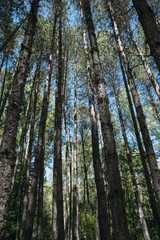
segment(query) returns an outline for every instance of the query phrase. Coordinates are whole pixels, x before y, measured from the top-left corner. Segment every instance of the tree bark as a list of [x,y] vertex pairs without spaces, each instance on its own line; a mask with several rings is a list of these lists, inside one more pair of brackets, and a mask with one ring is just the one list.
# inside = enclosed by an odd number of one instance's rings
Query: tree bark
[[68,238],[72,240],[72,144],[70,136],[70,133],[69,136],[69,146],[70,150],[69,157],[68,167],[69,177],[69,216],[68,231],[69,235],[68,233]]
[[[78,171],[77,154],[77,65],[75,66],[74,75],[74,152],[73,169],[73,221],[72,240],[79,240],[79,216],[78,199]],[[75,58],[76,59],[77,57],[77,53]]]
[[86,62],[86,70],[88,82],[89,107],[90,113],[91,126],[92,140],[92,150],[93,164],[95,176],[96,191],[97,203],[97,209],[98,227],[99,233],[101,237],[101,240],[105,239],[110,239],[109,228],[107,218],[108,220],[107,213],[107,205],[106,196],[103,177],[101,164],[99,151],[99,147],[98,132],[96,115],[94,101],[94,96],[92,82],[91,68],[90,63],[88,47],[86,34],[85,29],[84,21],[82,4],[80,0],[81,10],[82,31],[83,35],[84,47]]
[[117,46],[119,50],[121,61],[123,62],[128,79],[129,84],[133,99],[137,114],[138,121],[140,126],[140,129],[142,134],[143,140],[148,158],[148,160],[152,176],[157,198],[160,204],[160,186],[159,181],[160,183],[160,177],[158,165],[156,159],[156,157],[150,137],[145,118],[140,100],[135,84],[132,74],[127,56],[124,49],[123,44],[121,40],[118,27],[114,16],[114,12],[111,1],[109,0],[108,3],[111,19],[113,26],[117,43]]
[[35,87],[35,83],[37,75],[38,68],[40,67],[40,65],[39,67],[40,61],[38,65],[37,63],[37,68],[35,73],[32,86],[28,100],[26,110],[25,112],[24,123],[23,123],[21,135],[19,145],[16,156],[16,159],[13,172],[12,177],[11,193],[10,193],[11,195],[13,190],[15,178],[16,177],[17,169],[19,161],[21,154],[22,148],[24,143],[24,139],[27,131],[27,127],[28,121],[30,114],[32,101],[32,97],[33,91]]
[[122,64],[121,60],[120,58],[121,67],[124,81],[127,95],[129,106],[132,118],[132,120],[136,137],[139,150],[142,163],[147,186],[148,193],[149,195],[150,203],[154,219],[159,235],[160,235],[160,212],[158,207],[154,196],[154,192],[152,186],[150,178],[150,173],[149,173],[146,161],[147,160],[145,151],[144,151],[140,136],[137,124],[136,118],[134,112],[130,95],[127,82]]
[[140,197],[138,186],[135,173],[134,170],[132,160],[131,153],[127,137],[126,132],[125,126],[124,123],[120,106],[118,93],[117,92],[114,80],[112,73],[111,74],[111,78],[114,91],[118,113],[121,126],[123,138],[124,140],[125,148],[128,162],[129,168],[131,174],[132,182],[134,190],[135,198],[137,205],[139,216],[139,218],[141,226],[143,233],[144,240],[150,240],[150,236],[148,230],[148,229],[145,218],[141,202]]
[[67,188],[69,181],[69,173],[68,169],[69,153],[69,148],[68,143],[69,145],[68,137],[68,133],[67,118],[66,113],[64,110],[64,115],[65,131],[66,143],[65,158],[65,176],[64,191],[64,231],[66,232],[67,215],[68,210],[67,201],[67,190],[68,186]]
[[39,0],[33,0],[31,5],[31,9],[28,20],[28,24],[27,29],[23,43],[21,48],[18,66],[15,74],[13,83],[13,87],[10,100],[9,105],[7,112],[6,117],[3,133],[1,144],[0,157],[0,174],[2,183],[0,186],[1,197],[0,198],[0,206],[1,210],[0,217],[0,238],[4,238],[7,224],[8,213],[10,200],[10,195],[11,181],[13,168],[15,161],[15,156],[16,138],[19,118],[20,116],[22,100],[23,97],[27,71],[32,48],[34,33],[35,35],[36,23],[37,19],[36,17],[38,8]]
[[[40,172],[40,165],[43,165],[44,163],[45,140],[45,131],[48,112],[49,101],[50,91],[51,79],[52,71],[53,57],[54,47],[54,43],[56,27],[57,15],[57,11],[55,11],[55,21],[54,19],[52,38],[49,59],[47,74],[45,81],[45,87],[43,101],[41,115],[39,127],[38,140],[34,165],[31,188],[30,199],[28,206],[28,212],[25,226],[24,235],[21,240],[30,240],[32,236],[33,226],[35,213],[36,203],[37,192],[38,176]],[[39,230],[40,233],[42,233],[42,228],[41,231]]]
[[135,40],[132,33],[128,22],[128,25],[124,19],[124,23],[127,31],[138,53],[142,63],[144,67],[150,81],[151,82],[154,89],[160,101],[160,87],[156,79],[153,74],[151,69],[144,56],[139,46]]
[[126,240],[130,238],[127,223],[125,209],[123,191],[122,189],[120,175],[118,165],[118,157],[116,151],[116,147],[111,120],[109,109],[109,105],[108,100],[105,89],[105,84],[103,76],[102,71],[99,54],[98,46],[95,33],[93,22],[90,9],[90,5],[88,0],[83,0],[86,21],[88,29],[89,36],[91,47],[91,51],[92,57],[95,76],[95,84],[97,89],[98,97],[98,104],[102,129],[104,144],[105,160],[107,168],[108,184],[108,196],[110,203],[112,215],[113,227],[113,239],[126,239]]
[[83,137],[84,132],[83,134],[83,130],[82,128],[81,135],[82,148],[83,156],[84,167],[85,181],[86,187],[87,199],[88,207],[90,211],[90,203],[89,192],[88,177],[88,173],[86,163],[85,148],[84,135]]
[[43,192],[44,176],[44,163],[41,163],[39,167],[39,180],[38,197],[38,203],[37,220],[37,240],[43,240]]
[[0,109],[0,122],[2,117],[3,114],[7,99],[9,98],[9,94],[13,84],[13,80],[14,80],[18,65],[18,61],[17,61],[14,73],[13,74],[8,87],[3,99],[2,105]]
[[0,74],[2,69],[2,68],[5,61],[7,55],[5,50],[3,53],[2,63],[1,61],[0,70]]
[[62,159],[61,146],[62,142],[61,138],[62,130],[62,126],[63,104],[63,83],[64,79],[63,74],[63,70],[62,49],[62,25],[61,21],[62,7],[62,2],[63,1],[59,0],[58,5],[59,5],[58,10],[59,19],[58,40],[58,55],[57,80],[56,78],[57,84],[56,96],[55,103],[55,123],[54,144],[54,160],[53,181],[53,198],[52,221],[51,240],[64,240],[65,238],[64,226],[63,207],[63,203],[62,182]]
[[20,240],[21,240],[24,238],[25,230],[25,226],[27,217],[28,209],[28,204],[29,198],[28,200],[29,191],[29,187],[30,169],[30,165],[32,153],[32,148],[34,136],[34,130],[36,114],[36,110],[38,97],[40,81],[40,66],[41,64],[39,63],[38,73],[37,76],[37,80],[34,92],[34,100],[33,107],[31,115],[31,118],[28,129],[27,138],[25,146],[25,153],[23,157],[24,157],[26,163],[25,164],[25,184],[23,201],[22,220],[22,224],[20,234]]
[[156,21],[153,10],[151,8],[147,2],[146,0],[132,0],[134,6],[137,12],[139,19],[140,22],[144,31],[145,36],[148,44],[150,48],[151,54],[153,56],[157,66],[157,67],[160,72],[160,31],[157,26]]
[[67,239],[66,232],[67,234],[66,228],[67,230],[67,226],[68,210],[67,195],[67,193],[69,197],[69,188],[68,190],[69,182],[69,173],[68,169],[69,155],[69,147],[68,130],[68,125],[67,121],[68,117],[68,105],[67,100],[68,102],[66,91],[67,93],[67,83],[68,65],[68,52],[67,50],[66,61],[65,69],[64,86],[64,92],[63,97],[64,95],[63,104],[63,114],[64,118],[65,132],[66,148],[65,153],[65,175],[64,192],[64,223],[65,239]]
[[0,107],[1,109],[2,98],[3,100],[4,91],[6,80],[7,72],[8,62],[9,54],[7,54],[6,63],[4,76],[1,88],[0,101]]

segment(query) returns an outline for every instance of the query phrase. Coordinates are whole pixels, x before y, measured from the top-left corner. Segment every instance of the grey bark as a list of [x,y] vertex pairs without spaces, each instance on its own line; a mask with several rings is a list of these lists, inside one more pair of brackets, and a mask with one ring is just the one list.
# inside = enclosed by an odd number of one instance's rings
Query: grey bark
[[151,54],[153,56],[157,66],[160,72],[160,31],[157,24],[156,25],[156,20],[153,11],[149,5],[146,0],[132,0],[134,6],[137,12],[139,19],[140,22],[144,31],[145,36],[148,44],[150,48]]
[[30,165],[32,154],[32,148],[34,137],[34,130],[36,115],[36,110],[38,97],[40,81],[40,67],[41,63],[39,63],[37,77],[36,85],[34,91],[34,96],[33,107],[31,115],[31,118],[28,129],[27,138],[25,146],[25,153],[23,157],[24,157],[25,163],[25,183],[23,201],[22,220],[22,224],[20,232],[20,240],[22,240],[24,237],[25,231],[25,227],[27,216],[28,210],[29,192],[29,188],[30,170]]
[[9,94],[11,90],[13,84],[13,80],[14,80],[18,65],[18,61],[17,61],[14,73],[13,74],[8,87],[5,93],[2,104],[0,110],[0,122],[3,114],[7,99],[9,98]]
[[37,219],[37,240],[43,240],[43,192],[44,176],[44,163],[41,163],[39,167],[39,178],[38,195],[38,202]]
[[119,31],[114,15],[114,10],[112,6],[111,1],[108,1],[108,4],[110,12],[111,19],[113,26],[117,43],[117,45],[120,55],[120,57],[124,65],[126,73],[128,77],[128,80],[133,99],[137,114],[138,121],[140,126],[140,129],[142,134],[143,140],[148,158],[148,160],[152,176],[157,198],[160,204],[160,186],[159,181],[160,183],[160,177],[158,165],[156,159],[156,157],[150,137],[145,118],[140,100],[135,84],[132,74],[128,59],[120,37]]
[[118,240],[124,239],[128,240],[130,238],[127,223],[125,210],[123,190],[122,189],[120,175],[118,165],[118,158],[116,150],[116,146],[115,142],[109,109],[109,104],[105,89],[105,84],[103,76],[102,71],[99,54],[98,46],[95,33],[94,26],[91,14],[90,5],[89,0],[83,0],[84,7],[85,13],[85,17],[88,29],[89,36],[91,47],[91,51],[92,57],[95,76],[95,84],[97,89],[98,99],[98,104],[102,129],[104,144],[105,159],[107,168],[108,184],[108,196],[110,203],[113,225],[113,239],[120,239]]
[[52,70],[53,59],[54,45],[55,33],[56,29],[57,11],[55,13],[55,18],[53,26],[53,30],[52,37],[51,46],[49,58],[48,67],[47,73],[45,81],[45,87],[43,101],[41,115],[39,127],[38,140],[34,165],[31,188],[30,199],[28,206],[28,210],[26,222],[25,227],[24,234],[25,235],[21,238],[25,240],[30,240],[32,236],[34,218],[35,214],[36,202],[37,192],[38,176],[40,171],[40,167],[41,163],[43,166],[44,162],[44,158],[45,142],[45,133],[46,123],[48,112],[49,101],[50,91],[51,80]]
[[[66,112],[64,112],[64,116],[65,130],[66,145],[65,156],[65,176],[64,191],[64,229],[66,233],[67,214],[68,213],[67,209],[68,211],[67,200],[67,192],[69,181],[69,173],[68,169],[69,153],[69,149],[68,142],[69,144],[68,137],[68,132],[67,119]],[[69,194],[69,191],[68,192]]]
[[35,87],[36,76],[37,72],[39,66],[37,64],[37,67],[33,81],[32,87],[30,93],[28,100],[26,109],[24,119],[24,123],[23,123],[21,135],[19,145],[16,156],[16,159],[13,172],[12,177],[11,193],[10,193],[11,195],[13,190],[15,178],[16,177],[17,169],[19,161],[20,158],[22,153],[21,153],[24,141],[25,136],[27,131],[27,127],[28,121],[30,115],[32,100],[32,94]]
[[0,67],[0,74],[2,69],[2,68],[5,61],[6,57],[7,56],[6,51],[4,51],[2,61]]
[[1,109],[1,105],[4,93],[5,85],[6,81],[7,73],[8,62],[9,54],[7,54],[6,63],[4,76],[3,81],[1,87],[0,101],[0,107]]
[[57,80],[56,78],[57,86],[55,104],[55,121],[54,142],[54,160],[53,181],[53,196],[52,217],[52,227],[51,234],[50,238],[53,240],[64,240],[65,238],[64,226],[63,205],[62,181],[62,159],[61,146],[62,142],[61,137],[62,131],[62,127],[63,105],[63,84],[64,79],[63,74],[63,70],[62,49],[62,24],[61,20],[62,10],[62,1],[60,0],[58,2],[59,7],[58,8],[59,21],[58,34],[58,53]]
[[89,102],[90,118],[91,122],[92,142],[92,150],[93,162],[95,177],[96,190],[97,202],[97,211],[98,225],[99,233],[101,237],[101,239],[110,239],[109,229],[108,225],[107,216],[107,205],[106,196],[103,177],[101,164],[99,150],[98,132],[97,125],[96,115],[94,101],[94,96],[92,82],[91,68],[90,63],[88,47],[86,34],[85,29],[82,5],[80,0],[81,10],[82,31],[83,35],[84,47],[86,62],[86,70],[88,82],[88,88]]
[[160,114],[158,110],[154,100],[152,96],[150,90],[150,88],[144,79],[144,83],[146,87],[149,98],[149,102],[151,105],[155,114],[155,118],[160,122]]
[[124,140],[125,148],[128,162],[129,168],[131,174],[132,182],[134,190],[135,198],[137,205],[139,217],[140,222],[143,233],[144,240],[150,240],[150,236],[148,230],[148,228],[146,222],[145,217],[142,206],[140,198],[140,195],[138,186],[135,173],[134,170],[132,160],[131,153],[127,137],[126,132],[125,126],[124,123],[120,106],[118,93],[117,92],[114,80],[112,73],[111,74],[111,78],[114,91],[118,113],[121,126],[123,138]]
[[67,226],[68,210],[67,195],[67,193],[69,197],[69,191],[68,187],[69,181],[68,182],[69,178],[68,164],[69,158],[69,147],[68,130],[67,118],[68,116],[68,106],[67,102],[68,100],[66,96],[67,96],[66,91],[67,93],[67,83],[68,65],[68,52],[67,50],[66,61],[65,69],[64,86],[64,92],[63,97],[64,95],[63,104],[63,113],[64,117],[65,133],[66,144],[65,157],[65,175],[64,192],[64,225],[65,237],[67,240],[66,232]]
[[[17,206],[17,218],[16,235],[16,240],[20,239],[19,238],[20,224],[20,218],[21,206],[22,200],[21,202],[22,196],[22,186],[23,178],[22,173],[24,169],[25,159],[24,157],[23,159],[24,143],[24,139],[26,135],[27,129],[28,120],[30,115],[32,100],[32,94],[35,87],[35,83],[36,73],[35,73],[32,86],[29,97],[28,98],[27,106],[26,108],[24,122],[22,128],[21,136],[20,138],[19,147],[17,152],[16,161],[14,168],[12,177],[11,194],[12,194],[15,179],[17,171],[18,165],[21,159],[20,167],[19,180],[19,190]],[[37,72],[38,68],[38,63],[37,66],[36,72]]]
[[133,108],[128,86],[124,71],[121,60],[120,58],[121,67],[124,81],[127,95],[129,106],[132,118],[132,120],[136,137],[139,150],[142,163],[147,186],[148,193],[149,195],[150,203],[153,215],[157,230],[160,236],[160,212],[158,207],[154,196],[154,192],[152,186],[150,178],[150,173],[149,173],[146,161],[147,159],[145,151],[144,151],[140,136],[138,128],[136,119]]
[[156,93],[160,101],[160,87],[156,79],[153,74],[151,69],[144,56],[139,46],[134,38],[130,28],[129,23],[127,24],[125,20],[124,19],[124,23],[127,31],[138,53],[142,63],[144,66],[146,72],[151,83],[152,83],[152,87],[153,86]]
[[[72,228],[73,226],[72,233],[72,240],[79,240],[79,214],[78,197],[78,171],[77,154],[77,65],[75,66],[74,75],[74,152],[73,169],[73,223]],[[76,59],[77,57],[77,53],[75,58]]]
[[[84,131],[82,128],[81,135],[82,148],[83,158],[84,168],[85,182],[86,186],[87,200],[89,211],[90,209],[90,203],[89,190],[88,177],[88,173],[86,163],[85,148],[84,134],[83,130]],[[85,194],[84,195],[85,197]]]
[[70,240],[72,240],[72,144],[70,136],[70,133],[69,135],[69,150],[70,148],[69,155],[68,169],[69,175],[69,216],[68,231],[68,236]]
[[7,223],[8,214],[10,199],[10,192],[12,176],[13,168],[15,161],[15,156],[16,138],[19,118],[20,116],[22,100],[23,97],[27,71],[32,48],[34,33],[35,35],[36,23],[36,17],[38,8],[39,0],[33,0],[31,5],[31,9],[28,20],[28,24],[23,43],[21,48],[18,66],[14,76],[13,87],[10,100],[9,105],[7,112],[6,117],[3,133],[1,144],[0,157],[0,174],[2,183],[0,186],[0,190],[1,194],[0,199],[0,207],[1,211],[0,216],[0,239],[4,239]]

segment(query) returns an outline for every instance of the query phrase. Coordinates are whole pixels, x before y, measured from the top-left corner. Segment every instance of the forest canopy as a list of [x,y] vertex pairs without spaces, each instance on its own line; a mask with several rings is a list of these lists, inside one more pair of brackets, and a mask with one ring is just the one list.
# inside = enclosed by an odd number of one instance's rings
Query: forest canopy
[[160,86],[160,0],[126,0],[122,1],[114,0],[25,0],[0,0],[0,162],[0,240],[133,240],[160,240]]

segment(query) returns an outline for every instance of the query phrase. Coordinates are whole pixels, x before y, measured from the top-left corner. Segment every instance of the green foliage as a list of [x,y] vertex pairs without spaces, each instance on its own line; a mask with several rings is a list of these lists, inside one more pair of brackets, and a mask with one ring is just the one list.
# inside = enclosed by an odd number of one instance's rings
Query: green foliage
[[89,213],[84,212],[83,209],[80,209],[79,216],[79,235],[81,240],[86,240],[90,239],[91,240],[95,240],[96,238],[96,219],[95,215],[93,215]]

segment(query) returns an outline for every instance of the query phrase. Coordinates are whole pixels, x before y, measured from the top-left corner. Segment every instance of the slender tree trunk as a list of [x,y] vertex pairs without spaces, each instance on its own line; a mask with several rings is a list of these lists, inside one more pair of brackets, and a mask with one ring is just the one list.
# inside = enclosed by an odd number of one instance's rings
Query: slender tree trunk
[[7,38],[0,48],[0,52],[2,52],[6,47],[8,43],[12,40],[16,33],[19,29],[23,23],[24,23],[27,18],[29,14],[30,13],[27,13],[20,22],[17,26],[13,31]]
[[147,2],[146,0],[132,0],[134,6],[137,12],[139,19],[140,22],[144,31],[145,36],[148,44],[150,48],[151,54],[153,56],[159,70],[160,72],[160,31],[157,26],[156,21],[153,10],[151,8]]
[[72,236],[72,240],[79,240],[79,217],[78,200],[78,175],[77,150],[77,65],[75,66],[74,75],[74,153],[73,170],[73,225]]
[[[132,223],[131,228],[132,228],[131,235],[134,236],[134,240],[137,240],[137,229],[135,224],[134,217],[135,213],[133,212],[133,208],[130,196],[130,192],[128,188],[128,181],[129,183],[128,174],[127,176],[126,171],[124,171],[124,186],[126,193],[126,205],[128,202],[128,211],[130,215],[130,218],[134,220],[131,220],[131,225]],[[123,174],[123,170],[122,170],[122,174]],[[122,168],[122,167],[121,165],[121,170]]]
[[8,62],[9,54],[7,55],[6,64],[5,71],[3,80],[1,88],[0,101],[0,109],[1,107],[2,100],[3,98],[5,85],[6,81],[7,73]]
[[70,136],[70,133],[69,136],[69,146],[70,150],[69,159],[68,167],[69,177],[69,217],[68,232],[69,232],[68,236],[69,240],[72,240],[72,144]]
[[155,118],[160,122],[160,114],[155,103],[150,91],[150,87],[148,85],[145,81],[144,79],[144,83],[146,87],[148,94],[149,98],[149,102],[151,105],[155,114]]
[[0,74],[1,72],[1,70],[5,61],[7,55],[5,51],[3,53],[2,63],[1,61],[0,70]]
[[20,116],[22,100],[23,97],[27,71],[32,48],[34,33],[35,35],[36,22],[37,18],[36,17],[38,8],[39,0],[33,0],[31,6],[31,10],[29,15],[28,22],[27,30],[25,36],[20,53],[20,56],[18,65],[17,70],[15,74],[13,83],[13,87],[10,100],[9,105],[7,112],[6,117],[3,134],[1,143],[0,158],[0,174],[2,183],[0,186],[1,197],[0,198],[0,207],[1,211],[0,216],[0,238],[4,238],[7,224],[8,213],[10,200],[10,191],[12,178],[12,174],[13,168],[15,161],[15,157],[16,137],[17,133],[18,123]]
[[63,97],[64,95],[63,104],[63,113],[64,117],[65,131],[66,144],[65,159],[65,175],[64,192],[64,223],[65,239],[67,239],[66,231],[67,227],[68,210],[67,197],[67,193],[69,196],[69,191],[68,187],[69,181],[69,173],[68,169],[69,155],[69,150],[68,129],[67,119],[68,111],[68,107],[66,94],[67,90],[67,83],[68,59],[68,52],[67,50],[66,61],[65,70],[64,87],[64,92]]
[[148,160],[152,176],[155,189],[156,193],[159,202],[160,204],[160,186],[159,181],[160,183],[160,177],[158,165],[156,159],[155,153],[153,147],[150,137],[146,122],[142,107],[137,90],[135,84],[132,74],[127,57],[121,40],[118,27],[114,16],[114,11],[110,0],[108,0],[108,4],[112,23],[114,28],[115,36],[120,55],[121,61],[123,62],[128,78],[128,80],[133,99],[137,114],[138,121],[140,126],[140,129],[142,134],[143,140],[148,158]]
[[108,195],[109,200],[112,214],[113,228],[113,239],[120,239],[118,240],[124,239],[128,240],[130,238],[127,223],[124,203],[124,199],[119,170],[118,165],[118,157],[116,151],[116,147],[111,120],[109,109],[109,105],[108,100],[105,89],[105,84],[103,76],[102,71],[99,54],[98,46],[95,33],[93,22],[90,9],[89,0],[83,0],[85,13],[86,22],[87,24],[91,48],[92,57],[95,76],[95,84],[97,89],[98,99],[98,104],[99,110],[102,129],[104,144],[105,160],[107,168],[108,186],[109,186]]
[[64,229],[66,233],[67,214],[68,211],[67,206],[67,190],[69,182],[69,173],[68,169],[69,153],[68,138],[68,133],[67,118],[65,110],[64,112],[64,117],[65,129],[66,145],[65,160],[65,182],[64,186],[65,184],[64,189]]
[[19,182],[18,196],[17,199],[17,217],[16,232],[16,240],[20,239],[19,238],[20,222],[21,209],[22,201],[21,202],[22,196],[22,189],[23,177],[22,175],[24,166],[24,162],[22,158],[21,157],[21,162],[19,176],[18,180]]
[[98,214],[99,216],[98,211],[98,200],[97,191],[95,187],[96,201],[96,240],[101,240],[100,235],[99,223],[98,218]]
[[41,163],[39,167],[39,182],[38,199],[38,205],[37,222],[37,240],[43,240],[43,191],[44,175],[44,163]]
[[27,218],[28,201],[29,189],[30,168],[31,157],[32,153],[32,148],[34,136],[34,130],[36,114],[36,110],[38,95],[39,91],[40,79],[40,64],[39,67],[37,76],[37,80],[35,89],[34,94],[34,101],[33,106],[30,123],[29,124],[27,138],[25,146],[25,151],[24,158],[26,162],[25,165],[25,185],[23,201],[22,221],[22,225],[20,233],[20,240],[22,240],[24,237],[26,220]]
[[136,177],[133,166],[132,160],[131,153],[129,145],[127,138],[126,131],[124,123],[120,106],[118,93],[117,92],[114,80],[112,73],[111,74],[111,78],[114,91],[118,113],[121,126],[123,138],[124,140],[125,147],[128,163],[131,175],[133,187],[134,189],[135,198],[137,205],[139,216],[139,218],[141,225],[143,233],[144,240],[150,240],[150,238],[147,225],[146,222],[143,210],[140,198],[140,196],[137,182]]
[[53,182],[53,203],[52,222],[51,239],[54,240],[64,240],[65,238],[64,226],[63,207],[63,203],[62,182],[62,159],[61,146],[62,142],[61,138],[62,130],[62,126],[63,104],[63,79],[64,81],[63,72],[62,47],[62,25],[61,21],[62,7],[62,2],[63,1],[59,0],[58,5],[59,5],[59,9],[58,13],[59,15],[58,48],[58,57],[57,78],[57,90],[55,102],[55,126],[54,147],[54,161]]
[[153,86],[156,93],[160,101],[160,87],[152,72],[152,71],[143,54],[139,46],[135,40],[132,33],[128,22],[128,25],[124,19],[124,23],[127,31],[138,53],[142,63],[144,66],[146,72],[151,83],[152,83],[152,87]]
[[2,105],[0,109],[0,120],[1,122],[1,118],[3,114],[7,99],[9,98],[9,94],[12,86],[13,85],[13,81],[15,77],[16,71],[17,73],[18,62],[19,61],[17,61],[14,73],[13,74],[8,87],[6,92],[4,96]]
[[[50,89],[51,81],[53,56],[54,46],[54,42],[56,26],[57,14],[57,10],[55,13],[55,21],[53,27],[53,33],[52,37],[51,48],[49,58],[48,69],[46,78],[45,83],[45,87],[43,101],[41,115],[39,127],[38,141],[37,146],[33,172],[31,188],[30,199],[28,206],[28,209],[26,221],[24,233],[24,236],[22,236],[22,239],[26,240],[30,240],[32,235],[34,219],[35,214],[36,202],[37,192],[38,176],[40,172],[40,165],[44,165],[44,160],[45,140],[45,133],[46,123],[48,112],[49,99],[50,93]],[[42,228],[41,231],[39,230],[40,233],[42,233]],[[41,227],[43,226],[42,224]]]
[[92,142],[92,149],[93,163],[95,176],[96,192],[98,208],[97,211],[98,222],[99,226],[98,226],[100,237],[101,235],[101,240],[106,239],[110,239],[110,237],[108,223],[107,218],[108,220],[107,213],[107,205],[106,196],[103,177],[101,164],[99,151],[99,147],[98,132],[96,115],[94,101],[94,96],[92,83],[92,79],[90,63],[87,41],[83,16],[83,10],[81,6],[81,12],[82,30],[83,34],[84,48],[86,60],[87,77],[88,81],[88,86],[89,102],[90,116],[91,122]]
[[16,177],[17,169],[20,157],[21,157],[21,153],[24,142],[24,139],[27,131],[27,127],[28,121],[30,115],[32,100],[32,94],[35,87],[35,83],[37,75],[38,68],[41,66],[39,66],[40,62],[37,66],[37,67],[33,81],[32,87],[30,92],[30,96],[29,96],[26,109],[25,113],[24,122],[22,128],[22,129],[19,145],[18,150],[16,155],[16,159],[13,172],[12,177],[11,193],[11,195],[13,190],[15,178]]
[[127,95],[128,100],[129,104],[129,106],[132,118],[134,129],[137,141],[139,150],[142,163],[144,172],[144,175],[146,180],[147,188],[148,190],[151,207],[153,214],[154,220],[156,224],[159,234],[160,236],[160,213],[158,208],[156,202],[154,195],[154,193],[151,182],[150,178],[150,174],[148,170],[148,168],[146,162],[146,155],[144,150],[143,147],[140,136],[137,124],[136,118],[134,112],[130,95],[128,87],[127,82],[122,64],[121,60],[120,58],[121,67],[124,81]]
[[86,163],[85,149],[85,145],[83,133],[83,129],[82,128],[81,134],[82,148],[83,155],[84,167],[85,180],[86,188],[87,196],[87,200],[89,211],[90,209],[90,205],[89,190],[88,179],[88,175]]

